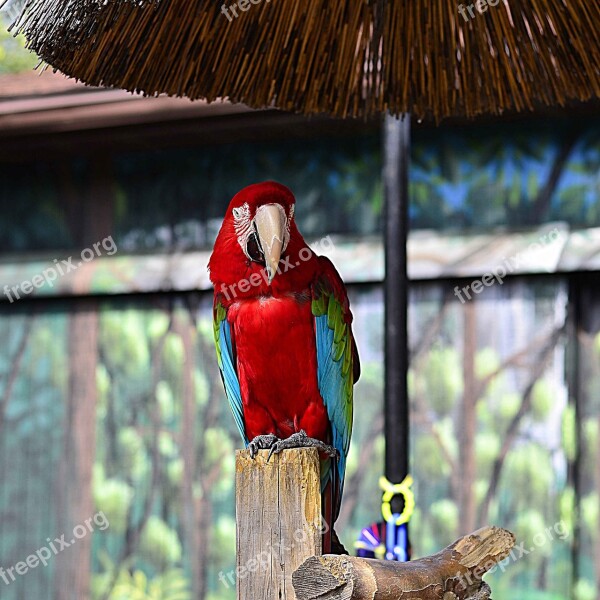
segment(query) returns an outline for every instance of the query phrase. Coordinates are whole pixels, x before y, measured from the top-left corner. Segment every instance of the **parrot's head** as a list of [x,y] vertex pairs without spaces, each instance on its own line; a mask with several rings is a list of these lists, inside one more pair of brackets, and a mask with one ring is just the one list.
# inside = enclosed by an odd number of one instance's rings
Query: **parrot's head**
[[268,285],[276,277],[280,261],[289,251],[307,246],[297,229],[294,219],[295,197],[285,185],[270,181],[247,186],[234,196],[229,205],[222,225],[216,240],[213,253],[210,259],[209,266],[213,283],[232,283],[236,278],[248,276],[249,272],[265,271]]

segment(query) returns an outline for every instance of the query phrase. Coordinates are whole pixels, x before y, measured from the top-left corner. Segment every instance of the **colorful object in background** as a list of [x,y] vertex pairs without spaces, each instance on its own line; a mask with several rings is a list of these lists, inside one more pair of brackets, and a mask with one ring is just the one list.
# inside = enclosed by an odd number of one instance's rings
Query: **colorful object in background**
[[[260,449],[270,449],[269,456],[286,448],[315,447],[320,452],[324,521],[333,526],[339,512],[352,427],[353,409],[353,386],[360,374],[358,355],[351,328],[352,318],[345,286],[332,263],[327,258],[317,256],[307,245],[297,228],[294,217],[295,199],[290,189],[274,181],[247,186],[234,196],[228,208],[209,262],[210,278],[214,285],[214,331],[218,361],[226,393],[240,433],[253,458]],[[332,526],[322,542],[326,551],[341,551]]]
[[362,529],[359,537],[355,544],[357,551],[357,556],[363,558],[371,558],[384,559],[386,554],[386,545],[382,541],[386,536],[386,522],[378,522]]
[[[404,562],[410,560],[411,550],[408,537],[408,523],[414,511],[415,504],[413,492],[410,488],[413,482],[412,476],[408,475],[400,484],[393,484],[382,476],[379,481],[380,486],[384,492],[382,499],[382,514],[384,518],[383,522],[375,523],[363,529],[355,545],[357,556],[365,558],[374,558]],[[391,502],[395,495],[402,495],[404,500],[404,507],[402,513],[392,513]]]

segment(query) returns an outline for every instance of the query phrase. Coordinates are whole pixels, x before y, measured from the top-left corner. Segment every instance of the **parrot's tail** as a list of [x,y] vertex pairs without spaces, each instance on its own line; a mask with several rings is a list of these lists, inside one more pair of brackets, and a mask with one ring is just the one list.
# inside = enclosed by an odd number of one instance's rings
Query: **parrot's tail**
[[[327,527],[323,534],[323,552],[340,555],[347,555],[349,554],[339,539],[333,527],[333,525],[339,514],[339,492],[335,482],[335,478],[337,473],[337,469],[330,469],[326,471],[327,475],[326,484],[322,491],[322,512],[323,524],[332,524],[331,528]],[[323,474],[323,466],[321,472]],[[329,464],[332,461],[328,460]]]
[[331,553],[341,555],[348,555],[349,554],[343,545],[340,541],[334,529],[332,527],[331,534]]

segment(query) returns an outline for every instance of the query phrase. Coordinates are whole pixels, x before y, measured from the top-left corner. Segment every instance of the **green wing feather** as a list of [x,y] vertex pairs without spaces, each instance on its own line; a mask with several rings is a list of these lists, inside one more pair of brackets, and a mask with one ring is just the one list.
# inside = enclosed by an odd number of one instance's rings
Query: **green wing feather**
[[[332,444],[340,453],[340,459],[336,465],[339,482],[338,511],[343,488],[346,463],[352,430],[353,410],[353,386],[359,375],[359,363],[351,328],[352,317],[349,309],[346,291],[340,278],[331,262],[321,256],[323,271],[313,287],[312,312],[315,319],[315,330],[317,351],[318,383],[320,392],[327,410],[332,432]],[[327,478],[333,474],[326,469],[321,478]]]

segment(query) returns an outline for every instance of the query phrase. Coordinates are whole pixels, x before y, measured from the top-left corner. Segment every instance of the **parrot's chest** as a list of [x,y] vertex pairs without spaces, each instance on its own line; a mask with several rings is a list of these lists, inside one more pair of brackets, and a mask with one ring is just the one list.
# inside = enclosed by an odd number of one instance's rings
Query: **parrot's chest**
[[290,337],[305,336],[311,338],[314,345],[313,320],[310,301],[298,301],[298,295],[291,295],[282,297],[263,296],[251,299],[245,299],[233,304],[228,311],[228,318],[235,331],[237,345],[248,343],[252,345],[258,340],[270,343],[279,344],[282,340]]
[[313,317],[310,300],[298,301],[297,295],[280,298],[267,297],[241,301],[229,309],[228,318],[234,331],[237,354],[237,365],[245,416],[251,423],[253,419],[263,418],[265,412],[280,427],[291,432],[297,430],[297,425],[306,411],[317,409],[315,415],[319,421],[326,420],[322,399],[318,389],[317,376],[317,360]]

